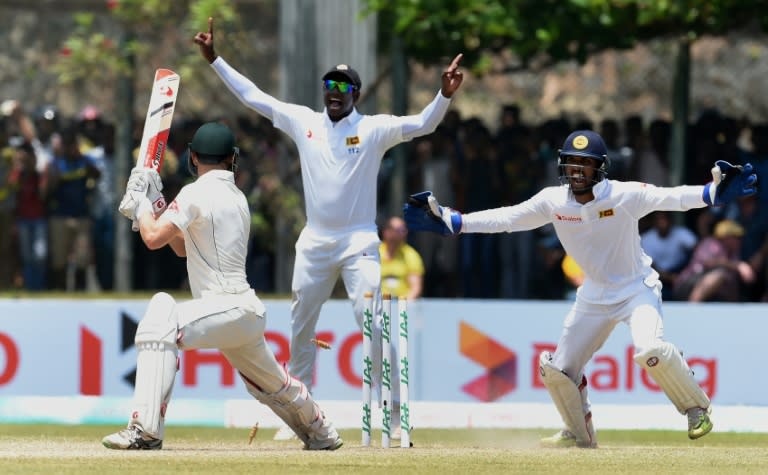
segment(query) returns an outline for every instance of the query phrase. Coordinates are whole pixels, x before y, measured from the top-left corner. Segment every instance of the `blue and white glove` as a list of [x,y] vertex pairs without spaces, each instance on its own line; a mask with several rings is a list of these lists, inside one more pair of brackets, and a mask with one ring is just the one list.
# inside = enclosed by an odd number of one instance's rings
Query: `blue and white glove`
[[706,204],[710,206],[722,206],[740,197],[749,196],[757,192],[756,187],[757,177],[753,170],[753,167],[749,162],[743,166],[739,165],[733,165],[726,161],[718,160],[712,170],[713,181],[705,185],[703,193],[703,199]]
[[410,231],[426,231],[438,233],[446,236],[460,234],[462,226],[462,217],[461,213],[448,207],[439,206],[437,199],[433,196],[431,191],[424,191],[410,196],[403,209],[405,221]]

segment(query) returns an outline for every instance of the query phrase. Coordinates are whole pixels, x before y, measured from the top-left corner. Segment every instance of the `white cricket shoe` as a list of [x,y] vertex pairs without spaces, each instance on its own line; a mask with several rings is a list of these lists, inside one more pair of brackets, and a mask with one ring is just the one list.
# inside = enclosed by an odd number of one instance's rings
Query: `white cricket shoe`
[[121,450],[161,450],[163,441],[160,439],[155,439],[145,435],[141,429],[135,425],[129,425],[128,427],[117,432],[107,436],[102,439],[102,444],[107,448]]
[[288,425],[282,425],[276,432],[273,437],[273,440],[278,441],[298,440],[298,437],[293,430]]

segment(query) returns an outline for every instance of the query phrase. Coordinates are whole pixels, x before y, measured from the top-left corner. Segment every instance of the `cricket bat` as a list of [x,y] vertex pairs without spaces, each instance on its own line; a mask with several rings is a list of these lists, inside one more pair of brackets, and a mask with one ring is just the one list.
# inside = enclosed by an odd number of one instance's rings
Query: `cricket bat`
[[[154,78],[139,151],[137,158],[136,166],[154,169],[159,173],[162,166],[164,155],[166,150],[180,82],[180,76],[172,70],[166,69],[157,69]],[[162,195],[152,203],[153,209],[156,213],[165,207],[165,201]],[[137,223],[133,222],[133,229],[137,231]]]
[[158,69],[155,74],[146,117],[136,165],[154,169],[159,172],[161,168],[167,144],[180,82],[180,75],[168,69]]

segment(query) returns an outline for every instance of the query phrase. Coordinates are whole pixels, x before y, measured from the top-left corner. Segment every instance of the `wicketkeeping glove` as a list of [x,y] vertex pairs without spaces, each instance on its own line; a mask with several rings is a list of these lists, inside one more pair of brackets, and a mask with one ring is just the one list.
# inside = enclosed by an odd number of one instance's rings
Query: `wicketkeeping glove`
[[739,165],[733,165],[726,161],[718,160],[712,170],[713,181],[705,185],[703,193],[703,199],[706,204],[712,206],[722,206],[740,197],[749,196],[756,193],[756,189],[757,177],[753,170],[753,166],[749,162],[743,166]]
[[462,217],[461,213],[448,207],[440,206],[437,200],[433,195],[431,191],[424,191],[410,196],[403,209],[405,221],[410,231],[426,231],[438,233],[446,236],[459,234],[462,227]]

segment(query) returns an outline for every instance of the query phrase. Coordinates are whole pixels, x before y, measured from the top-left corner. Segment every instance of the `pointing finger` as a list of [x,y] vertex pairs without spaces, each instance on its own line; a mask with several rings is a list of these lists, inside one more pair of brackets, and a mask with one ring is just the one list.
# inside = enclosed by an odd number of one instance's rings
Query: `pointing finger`
[[209,28],[208,31],[210,35],[213,35],[213,17],[209,17],[208,20],[208,24]]
[[463,57],[463,53],[459,53],[453,60],[450,66],[449,67],[450,70],[454,70],[458,68],[459,63]]

